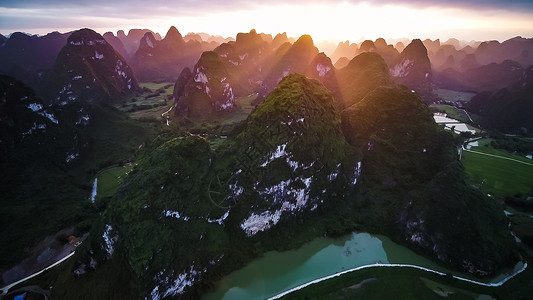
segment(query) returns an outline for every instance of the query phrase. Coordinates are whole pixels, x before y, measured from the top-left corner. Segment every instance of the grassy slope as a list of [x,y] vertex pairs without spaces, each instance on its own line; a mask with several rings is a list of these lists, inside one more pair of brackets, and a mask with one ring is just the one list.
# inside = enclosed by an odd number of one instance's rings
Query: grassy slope
[[128,164],[121,166],[115,166],[107,168],[99,172],[97,177],[98,179],[97,195],[96,199],[107,197],[112,197],[116,192],[120,186],[124,181],[127,175],[133,168],[133,164]]

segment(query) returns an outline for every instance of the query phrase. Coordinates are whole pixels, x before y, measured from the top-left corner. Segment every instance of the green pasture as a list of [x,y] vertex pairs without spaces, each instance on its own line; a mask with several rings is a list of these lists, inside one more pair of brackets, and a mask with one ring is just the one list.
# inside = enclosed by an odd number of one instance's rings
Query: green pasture
[[[483,190],[488,193],[500,196],[513,196],[517,194],[533,194],[533,161],[523,157],[515,155],[489,147],[471,147],[471,151],[482,152],[478,153],[463,151],[463,162],[467,174],[471,180],[480,185]],[[495,155],[499,157],[485,155],[480,153]]]
[[97,176],[98,180],[97,185],[97,198],[107,197],[111,197],[115,194],[117,190],[123,182],[126,176],[133,168],[133,164],[126,164],[123,166],[116,166],[107,168],[101,171]]

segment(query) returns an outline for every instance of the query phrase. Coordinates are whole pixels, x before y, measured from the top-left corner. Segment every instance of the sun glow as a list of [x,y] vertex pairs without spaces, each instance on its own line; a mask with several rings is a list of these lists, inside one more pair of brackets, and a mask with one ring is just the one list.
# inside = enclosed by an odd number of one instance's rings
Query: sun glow
[[[453,37],[468,40],[508,39],[517,35],[533,36],[533,18],[526,13],[439,7],[416,8],[412,6],[356,4],[342,2],[336,4],[312,3],[301,5],[290,4],[282,5],[266,5],[260,3],[239,8],[232,7],[190,12],[185,12],[179,8],[173,9],[151,8],[151,11],[144,13],[119,14],[110,8],[101,7],[93,11],[76,8],[56,10],[14,9],[0,8],[0,18],[7,20],[14,20],[13,25],[19,31],[43,34],[51,28],[65,32],[85,27],[92,28],[100,32],[145,28],[153,30],[164,36],[170,26],[174,25],[184,34],[191,32],[201,32],[233,38],[239,32],[246,32],[253,28],[260,32],[274,34],[285,32],[290,36],[297,37],[303,34],[310,34],[315,41],[339,41],[343,40],[358,41],[365,39],[388,38],[435,38],[445,39]],[[51,24],[41,29],[42,24],[54,19],[58,19],[57,24]],[[33,16],[32,21],[24,23],[17,18],[27,18]],[[1,26],[0,30],[4,35],[12,31]]]
[[469,40],[475,35],[477,39],[505,39],[513,36],[508,36],[508,30],[521,30],[523,35],[533,35],[533,20],[526,15],[498,12],[496,18],[496,12],[473,12],[462,9],[444,8],[435,8],[417,9],[409,7],[391,5],[379,6],[372,6],[365,4],[357,4],[341,3],[336,5],[312,4],[303,6],[291,5],[272,6],[240,11],[224,12],[215,12],[200,17],[196,16],[177,18],[169,17],[153,24],[155,29],[164,35],[169,26],[175,25],[183,32],[205,32],[227,36],[234,36],[238,32],[246,31],[253,28],[260,32],[275,34],[286,31],[289,36],[297,37],[303,34],[309,34],[317,41],[325,40],[336,41],[344,40],[359,41],[365,39],[409,37],[407,38],[437,38],[446,39],[452,37]]

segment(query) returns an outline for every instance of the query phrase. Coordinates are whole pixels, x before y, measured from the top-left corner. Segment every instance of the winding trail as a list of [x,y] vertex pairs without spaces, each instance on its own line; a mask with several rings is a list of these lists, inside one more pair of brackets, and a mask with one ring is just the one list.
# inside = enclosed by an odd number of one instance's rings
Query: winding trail
[[[165,115],[170,113],[170,112],[174,107],[174,105],[172,105],[168,110],[161,114],[161,117],[164,117]],[[166,122],[166,125],[169,126],[171,125],[169,125],[170,123],[168,115],[166,119],[165,118]]]
[[[357,267],[320,278],[314,280],[283,292],[268,299],[278,299],[293,292],[304,288],[313,284],[321,282],[327,280],[352,272],[364,269],[372,268],[385,267],[393,267],[412,268],[417,269],[436,274],[443,276],[448,274],[441,272],[418,266],[414,265],[404,264],[382,264],[376,263],[376,264]],[[497,287],[501,286],[509,280],[522,272],[526,269],[528,264],[525,262],[523,267],[520,270],[496,283],[485,283],[476,281],[453,275],[453,279],[454,278],[458,280],[467,282],[482,286],[491,287]]]
[[474,122],[466,110],[462,109],[462,110],[466,115],[469,119],[472,124],[474,124]]
[[60,264],[75,254],[75,250],[63,258],[51,265],[37,272],[17,281],[1,288],[0,291],[1,291],[0,296],[6,295],[10,288],[34,277]]
[[518,160],[510,158],[497,155],[480,152],[466,149],[463,146],[463,151],[479,154],[489,156],[512,161],[520,163],[531,166],[533,166],[533,164]]
[[170,107],[171,108],[161,114],[162,117],[164,117],[166,113],[167,114],[175,107],[173,105]]

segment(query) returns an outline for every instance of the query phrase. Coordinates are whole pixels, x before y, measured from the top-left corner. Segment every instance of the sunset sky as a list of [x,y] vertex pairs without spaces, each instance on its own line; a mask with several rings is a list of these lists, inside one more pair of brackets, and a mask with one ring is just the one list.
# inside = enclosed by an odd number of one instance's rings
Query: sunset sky
[[52,31],[65,32],[85,27],[91,28],[101,33],[122,29],[147,28],[164,35],[170,26],[174,25],[184,35],[190,32],[205,32],[210,34],[235,37],[237,32],[247,32],[254,27],[259,32],[275,34],[284,31],[290,36],[296,37],[302,34],[310,34],[316,41],[325,40],[336,41],[345,40],[358,41],[362,39],[391,38],[439,38],[443,40],[453,37],[466,40],[505,40],[516,36],[533,37],[533,0],[452,0],[448,1],[428,0],[371,0],[367,1],[351,0],[344,1],[306,0],[274,0],[256,1],[232,0],[166,0],[134,1],[72,0],[0,0],[0,33],[5,35],[18,31],[34,34],[45,34]]

